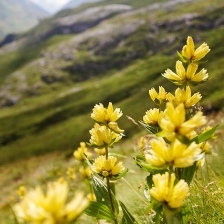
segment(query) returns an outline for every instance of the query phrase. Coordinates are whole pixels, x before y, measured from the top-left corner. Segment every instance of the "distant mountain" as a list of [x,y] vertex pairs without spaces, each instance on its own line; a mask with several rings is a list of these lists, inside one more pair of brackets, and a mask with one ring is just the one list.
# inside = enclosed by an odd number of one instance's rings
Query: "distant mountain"
[[48,13],[38,6],[30,1],[31,0],[1,0],[0,3],[0,39],[9,33],[14,33],[21,32],[25,31],[34,26],[38,23],[38,21],[48,16]]
[[101,0],[72,0],[68,2],[62,9],[74,8],[82,4],[92,2],[96,2]]

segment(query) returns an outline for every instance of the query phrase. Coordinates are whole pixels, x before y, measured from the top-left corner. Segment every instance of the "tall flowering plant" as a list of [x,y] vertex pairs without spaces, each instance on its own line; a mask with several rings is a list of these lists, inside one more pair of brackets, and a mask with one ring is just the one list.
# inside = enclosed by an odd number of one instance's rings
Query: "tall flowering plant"
[[[91,117],[95,122],[94,126],[89,132],[91,136],[88,145],[94,147],[96,153],[100,155],[92,161],[86,158],[90,168],[91,168],[93,174],[92,177],[92,181],[94,192],[96,197],[96,201],[91,203],[86,212],[89,215],[99,219],[109,220],[114,222],[116,224],[118,223],[119,205],[116,199],[115,194],[115,186],[112,181],[118,180],[125,175],[128,171],[128,169],[124,167],[123,163],[116,157],[110,154],[109,150],[115,146],[113,145],[122,139],[124,130],[120,129],[118,125],[117,120],[123,115],[122,111],[118,108],[114,109],[111,101],[106,109],[101,103],[94,106],[93,111],[91,114]],[[128,211],[124,204],[120,201],[120,205],[123,211],[122,223],[126,223],[132,221],[131,223],[137,223],[132,215]]]
[[170,224],[175,223],[187,223],[184,214],[185,199],[190,193],[190,184],[193,178],[197,168],[204,164],[205,154],[210,153],[210,145],[207,140],[212,139],[217,126],[213,127],[201,128],[208,122],[202,111],[199,111],[197,105],[203,96],[198,92],[192,95],[192,87],[203,83],[208,80],[208,75],[207,70],[203,68],[197,73],[199,66],[202,62],[201,59],[205,57],[210,50],[207,44],[204,43],[196,49],[192,37],[187,37],[187,43],[183,48],[181,53],[177,52],[180,58],[176,63],[176,73],[168,69],[161,75],[176,85],[181,86],[175,90],[175,94],[166,92],[161,85],[158,92],[153,88],[149,90],[150,97],[157,107],[147,111],[140,124],[148,130],[153,136],[149,142],[145,147],[143,153],[135,157],[136,164],[150,173],[147,179],[147,189],[145,193],[150,201],[150,205],[148,209],[152,209],[156,212],[155,219],[155,223],[160,223],[160,219],[164,223]]

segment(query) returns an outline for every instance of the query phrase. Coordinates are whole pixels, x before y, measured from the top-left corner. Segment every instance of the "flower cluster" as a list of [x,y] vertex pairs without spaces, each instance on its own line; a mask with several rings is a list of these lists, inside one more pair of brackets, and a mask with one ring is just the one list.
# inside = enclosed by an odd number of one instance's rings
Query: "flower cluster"
[[[123,136],[124,131],[120,129],[116,121],[122,116],[122,111],[118,108],[114,109],[111,101],[106,109],[103,104],[95,105],[92,112],[91,117],[95,122],[94,126],[89,132],[91,135],[88,145],[94,147],[94,151],[98,154],[98,157],[93,160],[87,160],[93,174],[92,176],[93,188],[96,197],[92,199],[96,200],[95,204],[89,204],[94,207],[93,209],[96,214],[91,213],[90,215],[99,219],[101,211],[96,209],[97,205],[104,206],[107,208],[111,217],[109,219],[114,221],[115,224],[119,223],[117,222],[118,208],[118,203],[114,195],[115,187],[114,183],[110,182],[113,180],[117,180],[124,176],[128,171],[123,165],[121,161],[117,162],[118,158],[109,154],[109,148],[113,148],[115,143],[117,143]],[[107,192],[108,197],[109,198],[105,199],[105,191]],[[97,175],[103,178],[103,181],[97,177],[94,175]],[[96,190],[100,188],[99,192]],[[92,193],[90,197],[94,196]]]
[[84,210],[88,205],[88,201],[81,192],[76,192],[73,198],[70,202],[66,203],[68,195],[68,191],[69,191],[67,182],[63,181],[58,181],[49,183],[45,194],[43,190],[39,186],[34,189],[29,191],[19,203],[15,204],[14,211],[17,217],[19,222],[24,223],[22,222],[37,223],[44,223],[48,224],[59,223],[68,224],[76,220],[77,218]]
[[[177,52],[180,58],[176,63],[176,73],[168,69],[161,75],[178,86],[182,85],[184,88],[177,88],[174,94],[166,92],[164,88],[160,85],[158,93],[154,88],[149,89],[149,94],[152,100],[158,108],[154,108],[147,111],[143,118],[142,125],[156,137],[151,138],[148,145],[144,147],[144,157],[140,156],[136,157],[136,163],[145,169],[153,170],[155,175],[151,176],[153,185],[149,187],[149,192],[152,198],[158,202],[163,209],[164,214],[166,217],[167,208],[172,213],[178,212],[184,204],[184,200],[189,194],[189,184],[193,176],[197,166],[203,165],[205,159],[205,155],[211,152],[211,146],[207,140],[212,139],[215,128],[209,127],[200,131],[200,128],[207,123],[206,117],[197,109],[197,105],[202,97],[199,92],[192,94],[191,86],[196,86],[208,80],[208,75],[207,70],[203,68],[198,72],[200,61],[210,50],[206,42],[196,49],[192,37],[187,37],[187,43],[183,48],[181,53]],[[176,184],[175,180],[176,178],[180,179]],[[186,69],[183,63],[187,63]],[[188,171],[188,177],[186,174]]]
[[108,148],[111,147],[122,138],[124,131],[119,128],[117,121],[123,114],[119,108],[114,109],[114,108],[111,102],[109,102],[108,107],[109,108],[105,108],[101,103],[94,106],[93,111],[91,114],[91,118],[96,122],[93,128],[89,131],[91,135],[90,142],[89,140],[89,145],[95,147],[95,151],[100,155],[95,159],[93,164],[91,168],[93,172],[103,177],[115,178],[125,170],[124,165],[123,167],[122,161],[115,165],[117,158],[113,156],[108,156]]
[[[80,176],[84,181],[89,189],[90,192],[94,191],[93,190],[93,188],[91,182],[92,171],[91,170],[87,163],[86,159],[90,159],[92,158],[92,154],[87,147],[85,142],[80,142],[80,147],[79,147],[75,150],[73,154],[75,158],[79,163],[80,165],[79,172]],[[86,197],[91,201],[94,200],[95,196],[93,193]],[[70,172],[68,172],[69,178],[73,177],[73,174],[70,169]]]
[[180,208],[184,203],[185,198],[190,194],[188,184],[183,180],[179,180],[174,187],[174,183],[176,178],[174,173],[173,172],[169,178],[169,175],[167,171],[165,174],[161,175],[162,174],[157,174],[153,176],[154,188],[153,186],[150,190],[150,194],[153,198],[162,203],[169,206],[171,208]]
[[89,159],[90,158],[92,157],[92,153],[88,151],[87,146],[86,148],[86,143],[84,142],[80,142],[80,147],[78,147],[78,149],[74,151],[74,153],[73,154],[76,159],[82,162],[85,161],[85,157],[86,155]]
[[[204,43],[199,47],[195,50],[195,46],[192,37],[189,36],[187,39],[187,44],[183,47],[182,52],[182,54],[178,53],[182,61],[177,61],[176,64],[176,73],[169,69],[167,69],[163,75],[166,78],[172,82],[177,85],[184,85],[195,86],[204,82],[208,80],[208,75],[207,70],[203,68],[202,70],[197,73],[196,73],[199,66],[199,61],[206,56],[206,55],[210,50],[207,44],[205,43]],[[187,69],[185,69],[182,62],[188,62],[188,66]]]
[[123,133],[124,131],[119,128],[117,122],[116,122],[123,114],[119,108],[116,108],[115,111],[111,102],[109,102],[108,107],[109,108],[104,108],[103,104],[95,105],[92,112],[91,117],[95,122],[101,125],[104,125],[111,129],[113,131],[117,133]]

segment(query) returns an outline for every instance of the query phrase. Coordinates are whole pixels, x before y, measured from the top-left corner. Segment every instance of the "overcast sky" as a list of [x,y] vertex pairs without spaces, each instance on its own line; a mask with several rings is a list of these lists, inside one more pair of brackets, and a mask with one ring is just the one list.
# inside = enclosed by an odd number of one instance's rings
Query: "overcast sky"
[[51,13],[55,13],[57,11],[64,5],[71,0],[30,0],[40,6],[47,11]]

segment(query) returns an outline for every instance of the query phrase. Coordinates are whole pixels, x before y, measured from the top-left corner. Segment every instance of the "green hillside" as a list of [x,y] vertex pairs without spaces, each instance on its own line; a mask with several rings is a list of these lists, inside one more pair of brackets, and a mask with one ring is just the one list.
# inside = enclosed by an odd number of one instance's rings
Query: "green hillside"
[[26,31],[37,24],[40,20],[49,15],[48,14],[48,13],[30,1],[26,0],[1,0],[0,5],[0,39],[4,37],[6,35],[10,33],[16,33],[24,31]]
[[[151,87],[157,87],[162,84],[168,91],[172,91],[175,87],[162,78],[161,74],[168,68],[173,69],[177,59],[176,50],[181,48],[190,34],[194,38],[197,46],[206,41],[212,50],[206,58],[210,62],[203,65],[209,72],[211,78],[209,82],[193,90],[203,92],[202,104],[207,111],[214,110],[219,110],[223,108],[222,102],[224,95],[222,73],[224,62],[222,43],[224,34],[223,14],[224,2],[220,0],[190,1],[166,1],[155,4],[150,7],[145,7],[145,1],[109,1],[94,3],[87,5],[97,6],[112,3],[130,4],[133,8],[132,10],[118,13],[90,28],[84,32],[74,34],[54,35],[34,45],[27,45],[34,35],[40,35],[40,28],[44,23],[29,32],[18,41],[4,46],[0,50],[0,67],[1,71],[0,78],[0,103],[2,107],[0,114],[0,164],[32,156],[55,151],[64,151],[70,153],[77,147],[80,141],[88,141],[89,137],[88,131],[93,123],[90,117],[91,110],[95,104],[100,102],[107,105],[110,101],[122,109],[123,113],[137,120],[141,120],[146,110],[153,106],[149,100],[148,91]],[[140,130],[123,115],[120,125],[125,130],[126,140]],[[45,21],[46,25],[44,29],[52,29],[48,21],[72,15],[76,11],[66,10]],[[81,13],[83,8],[79,8],[75,13]]]

